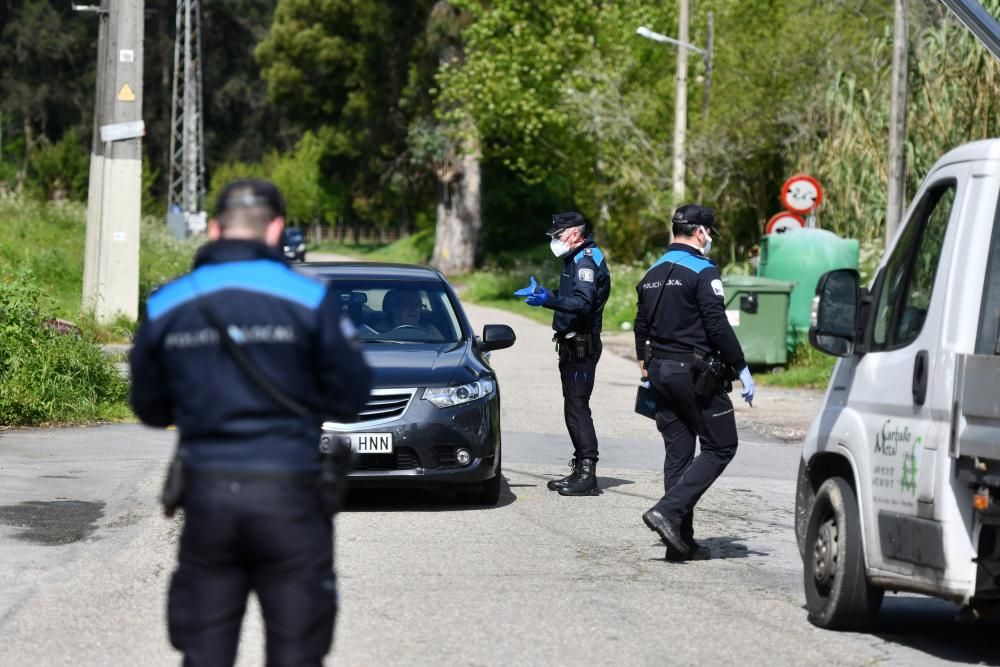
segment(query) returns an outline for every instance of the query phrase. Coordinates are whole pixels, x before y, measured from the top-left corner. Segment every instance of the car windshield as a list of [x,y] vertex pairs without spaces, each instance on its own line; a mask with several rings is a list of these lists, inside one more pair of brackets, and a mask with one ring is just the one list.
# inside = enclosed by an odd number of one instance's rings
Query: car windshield
[[284,243],[289,244],[298,243],[304,240],[304,237],[301,231],[292,229],[286,229],[284,232]]
[[457,317],[442,284],[429,282],[414,283],[405,281],[379,280],[364,281],[354,280],[346,281],[328,278],[329,287],[338,297],[342,310],[353,321],[359,340],[365,342],[400,343],[455,343],[463,338]]

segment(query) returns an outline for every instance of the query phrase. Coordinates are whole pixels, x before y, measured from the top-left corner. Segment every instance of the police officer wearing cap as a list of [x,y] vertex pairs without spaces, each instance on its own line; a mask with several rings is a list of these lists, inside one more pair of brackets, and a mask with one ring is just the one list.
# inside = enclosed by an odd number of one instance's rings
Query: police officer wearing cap
[[528,286],[513,293],[525,297],[529,306],[549,308],[554,311],[552,325],[559,355],[559,367],[564,403],[564,417],[574,448],[574,456],[570,463],[572,471],[568,476],[548,482],[548,488],[564,496],[595,495],[599,493],[596,471],[599,456],[597,439],[590,407],[590,398],[593,391],[596,369],[602,351],[601,336],[603,310],[610,293],[610,273],[603,254],[587,231],[587,223],[582,214],[572,211],[553,215],[551,228],[547,232],[553,254],[564,261],[558,290],[552,291],[538,285],[533,275]]
[[[326,472],[319,453],[322,416],[344,421],[354,419],[368,398],[372,377],[334,295],[320,282],[292,271],[280,254],[284,204],[278,189],[263,180],[239,180],[224,188],[207,232],[211,240],[198,251],[192,271],[152,293],[131,354],[131,406],[145,424],[160,427],[177,425],[180,470],[185,488],[165,505],[170,516],[178,495],[185,514],[179,548],[179,563],[170,583],[168,606],[169,637],[189,666],[233,665],[248,593],[254,590],[261,606],[266,632],[266,659],[268,665],[320,665],[331,644],[337,604],[333,562],[333,535]],[[177,491],[176,477],[166,487]]]
[[[725,314],[721,276],[715,264],[707,256],[717,229],[713,210],[690,203],[677,209],[672,219],[673,242],[637,285],[638,305],[634,328],[636,351],[643,372],[657,392],[656,424],[665,444],[664,478],[665,496],[641,517],[649,528],[658,532],[667,546],[667,560],[704,559],[711,554],[694,540],[693,513],[696,503],[734,458],[738,442],[733,406],[726,392],[732,387],[725,369],[738,369],[743,388],[742,397],[752,405],[755,388],[740,345]],[[694,457],[696,436],[700,442],[700,454]]]

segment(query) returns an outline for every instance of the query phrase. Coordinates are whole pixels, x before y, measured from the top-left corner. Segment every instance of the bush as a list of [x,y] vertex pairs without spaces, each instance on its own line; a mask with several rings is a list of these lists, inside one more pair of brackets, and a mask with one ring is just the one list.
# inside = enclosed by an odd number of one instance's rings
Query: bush
[[76,201],[86,201],[89,176],[90,157],[89,151],[74,128],[65,133],[58,142],[53,143],[46,137],[42,137],[35,148],[29,152],[28,186],[33,193],[44,199],[70,199]]
[[91,422],[128,417],[126,401],[128,385],[99,347],[85,332],[75,329],[62,333],[50,317],[52,304],[43,299],[42,292],[29,272],[23,272],[0,284],[0,424],[11,426],[35,425],[54,422]]

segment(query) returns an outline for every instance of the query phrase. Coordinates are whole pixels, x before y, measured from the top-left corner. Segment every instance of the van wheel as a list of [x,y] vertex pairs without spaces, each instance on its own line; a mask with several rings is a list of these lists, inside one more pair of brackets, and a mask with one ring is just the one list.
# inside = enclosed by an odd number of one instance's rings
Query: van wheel
[[811,510],[804,548],[804,580],[809,622],[826,629],[861,630],[869,627],[875,622],[885,591],[869,584],[865,571],[859,510],[854,491],[846,480],[835,476],[825,481],[818,490]]

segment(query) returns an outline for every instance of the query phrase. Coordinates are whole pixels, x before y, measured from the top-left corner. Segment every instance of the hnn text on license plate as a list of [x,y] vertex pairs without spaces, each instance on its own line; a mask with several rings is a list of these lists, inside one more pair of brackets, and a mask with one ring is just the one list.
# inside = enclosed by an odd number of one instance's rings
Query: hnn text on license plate
[[352,449],[359,454],[385,454],[393,452],[392,433],[354,433],[350,435]]

